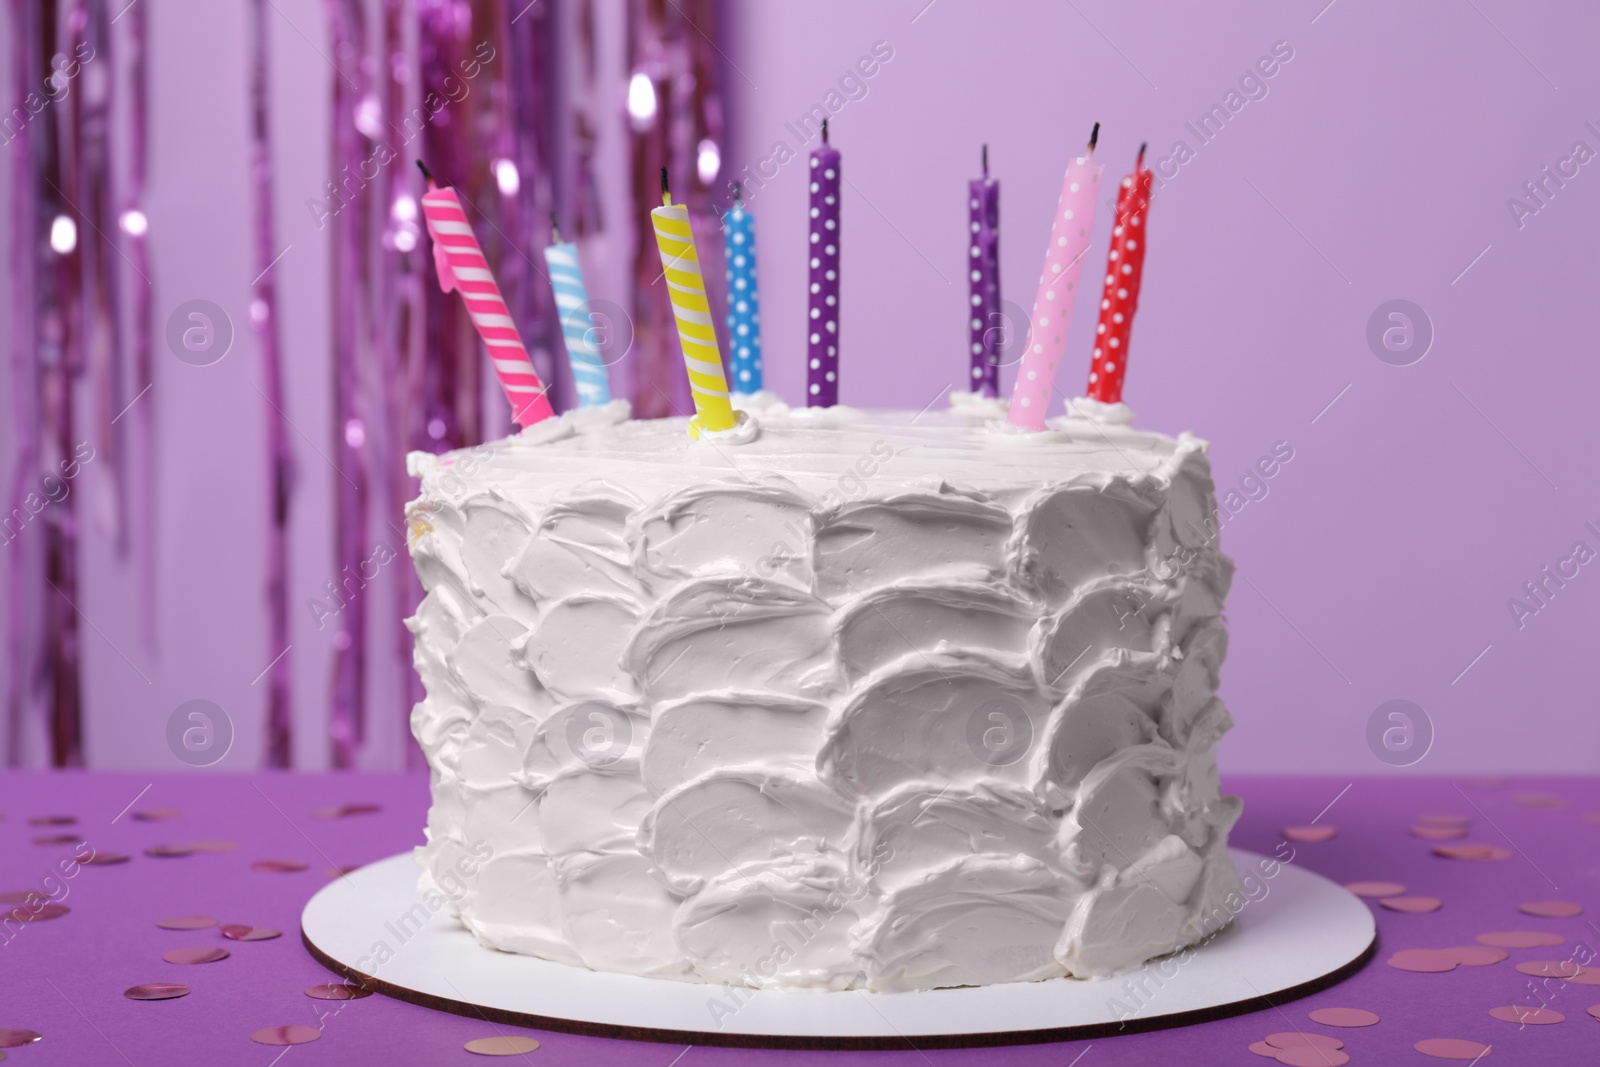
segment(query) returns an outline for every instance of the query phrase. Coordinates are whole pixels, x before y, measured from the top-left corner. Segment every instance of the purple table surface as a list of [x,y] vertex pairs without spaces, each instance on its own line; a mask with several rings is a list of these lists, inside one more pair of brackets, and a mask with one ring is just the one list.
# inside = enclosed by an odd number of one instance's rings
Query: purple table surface
[[[38,1030],[43,1041],[7,1051],[13,1064],[214,1064],[329,1063],[431,1064],[485,1062],[462,1049],[470,1039],[517,1031],[376,996],[348,1003],[314,1001],[302,993],[310,985],[335,980],[299,944],[301,906],[328,878],[328,868],[378,860],[419,843],[427,799],[426,780],[418,775],[25,774],[0,775],[0,893],[36,889],[75,846],[31,841],[73,831],[96,849],[133,854],[126,864],[81,869],[64,884],[69,915],[6,928],[0,948],[0,1027]],[[1600,865],[1600,778],[1467,782],[1428,778],[1240,778],[1226,784],[1246,801],[1234,844],[1266,854],[1280,847],[1280,828],[1313,822],[1338,828],[1332,841],[1296,844],[1293,862],[1338,881],[1390,880],[1444,901],[1434,913],[1404,914],[1375,907],[1380,942],[1374,962],[1345,982],[1309,997],[1190,1027],[1074,1042],[986,1049],[867,1052],[793,1052],[649,1044],[538,1032],[542,1046],[525,1063],[699,1067],[712,1064],[1047,1065],[1263,1064],[1246,1047],[1272,1033],[1296,1029],[1338,1036],[1354,1064],[1438,1063],[1411,1048],[1422,1037],[1455,1037],[1491,1044],[1494,1064],[1575,1064],[1600,1058],[1600,1023],[1585,1011],[1600,1000],[1600,987],[1551,981],[1538,999],[1514,964],[1529,959],[1591,959],[1600,940],[1595,894]],[[1511,950],[1509,961],[1439,974],[1404,973],[1383,964],[1395,949],[1470,945],[1480,932],[1529,929],[1556,933],[1567,940],[1557,947]],[[1432,844],[1406,832],[1415,815],[1456,814],[1473,820],[1467,839],[1505,846],[1513,855],[1499,862],[1460,862],[1432,855]],[[156,928],[157,919],[192,914],[280,929],[283,938],[250,943],[225,941],[215,928],[181,933]],[[251,1031],[290,1023],[322,1027],[322,1039],[286,1050],[254,1044]],[[1541,1002],[1567,1017],[1557,1025],[1521,1027],[1489,1017],[1493,1006]],[[1308,1022],[1308,1011],[1331,1006],[1367,1008],[1383,1016],[1375,1027],[1340,1030]],[[239,849],[163,859],[142,854],[152,844],[220,839],[239,842]],[[121,996],[128,985],[159,981],[187,983],[193,994],[178,1000],[137,1003]],[[168,965],[161,953],[185,946],[226,946],[232,958],[204,965]],[[1519,902],[1564,899],[1584,905],[1583,916],[1551,920],[1518,914]],[[346,803],[379,803],[379,813],[318,820],[313,810]],[[309,866],[296,874],[252,871],[260,859],[299,859]],[[133,812],[171,807],[181,814],[167,822],[137,821]],[[34,826],[31,818],[75,815],[74,826]]]

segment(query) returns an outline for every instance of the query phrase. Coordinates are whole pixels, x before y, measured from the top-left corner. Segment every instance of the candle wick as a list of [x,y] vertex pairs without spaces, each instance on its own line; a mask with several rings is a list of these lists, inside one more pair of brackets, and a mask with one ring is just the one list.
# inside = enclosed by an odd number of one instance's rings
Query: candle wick
[[556,213],[553,210],[550,215],[552,230],[553,243],[558,244],[562,243],[560,231]]
[[667,167],[663,166],[660,171],[660,180],[663,203],[664,206],[672,206],[672,201],[669,187]]
[[829,126],[828,119],[824,118],[821,124],[821,134],[822,144],[829,144]]
[[1136,167],[1141,166],[1147,146],[1147,142],[1141,144],[1136,162]]
[[436,184],[434,178],[426,164],[419,158],[415,162],[425,179],[430,189],[434,189]]
[[1088,150],[1091,155],[1095,149],[1097,143],[1100,126],[1100,122],[1095,122],[1092,129],[1088,144]]
[[982,170],[983,176],[987,178],[989,173],[988,147],[986,143],[982,146]]
[[743,202],[742,191],[742,180],[736,180],[734,183],[734,201],[736,205],[742,206]]

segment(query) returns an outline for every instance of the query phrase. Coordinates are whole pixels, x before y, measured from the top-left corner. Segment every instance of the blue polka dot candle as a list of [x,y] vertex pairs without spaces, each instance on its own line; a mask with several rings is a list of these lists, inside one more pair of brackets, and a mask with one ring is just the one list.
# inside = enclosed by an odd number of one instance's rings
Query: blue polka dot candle
[[734,393],[753,394],[762,390],[763,382],[754,218],[744,205],[740,189],[736,184],[734,205],[722,218],[724,235],[728,288],[727,330],[731,352],[730,365]]
[[824,119],[821,129],[822,144],[810,154],[809,288],[807,334],[807,405],[811,407],[832,407],[838,404],[839,279],[841,156],[828,142],[828,124]]
[[982,177],[969,182],[969,228],[968,269],[970,300],[969,337],[970,361],[969,389],[973,394],[993,398],[999,396],[1000,294],[998,240],[999,183],[989,175],[987,145],[982,151]]
[[562,241],[552,217],[552,230],[555,243],[545,249],[545,257],[580,407],[602,406],[611,401],[607,371],[594,340],[595,332],[576,244]]

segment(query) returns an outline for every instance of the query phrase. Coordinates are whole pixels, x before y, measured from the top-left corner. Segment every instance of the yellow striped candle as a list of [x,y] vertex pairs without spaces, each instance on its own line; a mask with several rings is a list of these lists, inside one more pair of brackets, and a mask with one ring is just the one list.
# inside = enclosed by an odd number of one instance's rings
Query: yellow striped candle
[[686,206],[672,204],[663,168],[663,206],[651,211],[654,231],[697,413],[688,426],[692,437],[699,438],[701,430],[716,432],[734,428],[736,423],[698,257]]

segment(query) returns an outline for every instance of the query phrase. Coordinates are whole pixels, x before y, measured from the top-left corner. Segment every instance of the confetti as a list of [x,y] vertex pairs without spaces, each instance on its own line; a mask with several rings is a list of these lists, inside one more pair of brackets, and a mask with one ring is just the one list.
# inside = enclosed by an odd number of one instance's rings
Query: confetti
[[1469,829],[1465,826],[1446,827],[1434,826],[1415,825],[1409,828],[1409,833],[1413,836],[1421,839],[1438,841],[1455,839],[1465,837]]
[[1442,905],[1439,898],[1424,896],[1388,897],[1380,900],[1379,904],[1386,909],[1398,912],[1409,913],[1424,913],[1438,910]]
[[251,864],[251,870],[270,873],[292,873],[305,870],[309,866],[306,862],[297,860],[269,859],[256,861]]
[[167,807],[132,812],[131,816],[134,820],[146,822],[165,821],[177,818],[181,813],[178,809]]
[[39,846],[51,846],[81,843],[83,839],[78,835],[70,833],[50,835],[33,838],[32,843]]
[[45,895],[36,891],[10,891],[0,892],[0,903],[20,904],[25,903],[32,897],[41,897]]
[[161,929],[186,931],[204,929],[217,924],[216,918],[209,916],[192,915],[175,917],[158,920],[155,925]]
[[380,812],[382,806],[374,803],[349,803],[315,810],[311,813],[314,818],[323,819],[333,819]]
[[1589,823],[1600,823],[1600,811],[1588,811],[1581,814],[1582,821]]
[[1399,883],[1380,881],[1362,881],[1345,884],[1344,888],[1355,895],[1365,899],[1377,899],[1381,898],[1399,896],[1405,893],[1406,887]]
[[1582,907],[1576,903],[1561,901],[1537,901],[1520,904],[1517,908],[1520,912],[1531,916],[1551,918],[1567,918],[1579,916],[1583,911]]
[[39,1032],[26,1029],[0,1029],[0,1048],[7,1048],[18,1047],[40,1041],[43,1035]]
[[53,920],[69,913],[71,908],[60,904],[46,903],[38,906],[28,905],[13,908],[6,912],[0,912],[0,921],[8,920],[18,922],[35,922]]
[[1436,855],[1446,858],[1461,860],[1478,861],[1500,860],[1509,859],[1512,855],[1511,850],[1480,843],[1464,843],[1462,844],[1443,844],[1435,846],[1432,851]]
[[1277,1061],[1285,1067],[1341,1067],[1351,1062],[1349,1055],[1342,1051],[1318,1046],[1298,1046],[1279,1051]]
[[1502,949],[1485,945],[1475,945],[1471,946],[1459,946],[1438,950],[1450,956],[1458,965],[1469,966],[1486,966],[1501,962],[1508,958],[1508,953]]
[[1519,805],[1527,807],[1549,809],[1559,809],[1567,807],[1567,802],[1559,796],[1547,793],[1517,793],[1512,795],[1513,801]]
[[1566,980],[1577,977],[1583,968],[1573,960],[1563,961],[1527,961],[1516,964],[1515,969],[1520,973],[1536,977],[1556,978]]
[[339,866],[326,868],[324,871],[325,876],[332,878],[342,877],[359,869],[364,865],[358,864],[353,865]]
[[144,853],[147,857],[158,858],[168,858],[189,856],[193,854],[194,850],[191,846],[183,844],[159,844],[145,848]]
[[361,999],[372,995],[374,990],[352,983],[330,983],[310,986],[304,992],[306,996],[319,1000],[338,1001]]
[[189,842],[184,846],[195,852],[219,852],[232,851],[239,848],[238,842],[227,840],[209,840],[203,841]]
[[1586,1009],[1587,1013],[1596,1019],[1600,1021],[1600,1004],[1590,1006]]
[[1264,1039],[1266,1043],[1281,1050],[1290,1048],[1309,1047],[1333,1050],[1341,1049],[1345,1046],[1342,1040],[1325,1035],[1295,1031],[1273,1033]]
[[540,1042],[533,1038],[521,1036],[497,1036],[475,1039],[465,1043],[464,1048],[468,1051],[479,1055],[494,1056],[515,1056],[534,1051],[540,1047]]
[[1575,984],[1586,985],[1600,985],[1600,967],[1582,966],[1577,975],[1566,978],[1565,981]]
[[1305,843],[1326,841],[1336,836],[1337,831],[1336,827],[1329,825],[1309,825],[1305,826],[1292,826],[1283,828],[1281,832],[1283,837],[1290,841]]
[[207,948],[180,948],[167,951],[162,958],[167,962],[180,965],[201,964],[219,961],[229,958],[230,954],[228,950],[216,947]]
[[174,999],[186,996],[192,991],[189,986],[175,983],[154,982],[135,985],[125,989],[123,995],[130,1000],[150,1001]]
[[1413,1048],[1420,1053],[1437,1058],[1471,1060],[1475,1060],[1486,1056],[1492,1050],[1490,1046],[1467,1040],[1448,1038],[1431,1038],[1415,1042]]
[[127,854],[95,851],[90,855],[78,861],[81,866],[109,866],[128,862],[131,857]]
[[281,1046],[306,1044],[319,1039],[322,1035],[321,1031],[313,1027],[301,1025],[286,1025],[259,1029],[251,1033],[251,1040],[266,1045]]
[[1387,959],[1387,964],[1396,969],[1419,973],[1440,973],[1454,970],[1457,965],[1453,957],[1444,952],[1425,949],[1407,949],[1396,952]]
[[1476,939],[1482,944],[1502,948],[1518,948],[1549,947],[1564,943],[1565,938],[1555,934],[1543,931],[1520,930],[1516,931],[1492,932],[1478,935]]
[[1256,1041],[1247,1046],[1249,1051],[1259,1056],[1276,1060],[1277,1055],[1280,1050],[1262,1041]]
[[1367,1010],[1352,1008],[1335,1008],[1320,1008],[1309,1013],[1309,1019],[1322,1025],[1338,1027],[1364,1027],[1374,1025],[1380,1021],[1380,1016]]
[[1471,821],[1469,817],[1458,815],[1430,813],[1426,813],[1417,816],[1414,820],[1416,824],[1440,827],[1470,826]]
[[28,825],[41,827],[50,826],[66,826],[75,825],[78,821],[75,816],[67,815],[34,816],[28,820]]
[[223,936],[231,940],[240,941],[261,941],[275,939],[281,936],[281,932],[272,928],[257,927],[246,924],[225,924],[219,929]]
[[1492,1008],[1489,1013],[1493,1018],[1503,1021],[1517,1023],[1523,1025],[1549,1025],[1565,1021],[1566,1016],[1556,1011],[1535,1006],[1511,1005]]

